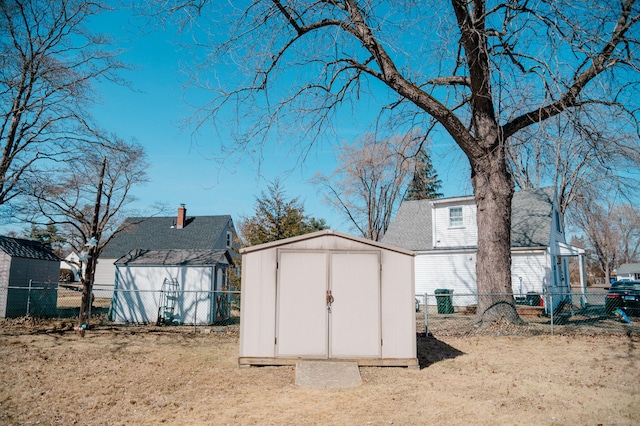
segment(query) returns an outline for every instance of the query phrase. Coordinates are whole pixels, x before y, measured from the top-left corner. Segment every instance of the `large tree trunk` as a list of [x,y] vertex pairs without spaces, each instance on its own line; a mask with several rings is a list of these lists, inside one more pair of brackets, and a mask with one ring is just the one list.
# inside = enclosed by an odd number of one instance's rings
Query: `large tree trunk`
[[478,299],[477,319],[479,323],[490,323],[502,318],[515,323],[521,322],[516,312],[512,291],[511,276],[511,241],[510,237],[511,221],[511,204],[514,190],[512,178],[507,170],[504,153],[501,149],[497,148],[481,158],[471,160],[472,180],[477,209],[478,247],[476,261],[476,268]]

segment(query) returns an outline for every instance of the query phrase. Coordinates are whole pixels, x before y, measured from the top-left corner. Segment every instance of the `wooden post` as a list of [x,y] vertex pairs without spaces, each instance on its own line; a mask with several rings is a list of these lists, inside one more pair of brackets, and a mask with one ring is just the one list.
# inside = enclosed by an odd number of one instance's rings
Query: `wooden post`
[[79,326],[85,325],[89,326],[89,314],[92,301],[92,289],[95,269],[97,262],[96,254],[97,250],[97,245],[99,241],[98,228],[101,200],[104,177],[106,166],[106,157],[104,157],[102,162],[97,189],[96,200],[94,206],[94,211],[90,227],[89,239],[93,238],[96,240],[95,244],[90,244],[88,255],[89,255],[83,281],[83,287],[79,318]]

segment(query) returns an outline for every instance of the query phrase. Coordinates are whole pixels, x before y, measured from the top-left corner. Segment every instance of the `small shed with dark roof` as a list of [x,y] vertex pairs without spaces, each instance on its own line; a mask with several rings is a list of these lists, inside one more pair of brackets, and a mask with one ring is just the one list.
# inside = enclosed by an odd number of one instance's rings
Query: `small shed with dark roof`
[[134,249],[116,261],[116,279],[110,317],[112,321],[124,323],[209,324],[228,319],[230,315],[229,294],[223,292],[227,287],[228,268],[233,266],[233,260],[228,250],[193,249]]
[[46,317],[57,315],[57,289],[60,267],[60,259],[49,249],[39,242],[22,239],[0,236],[0,318],[23,316],[29,314]]

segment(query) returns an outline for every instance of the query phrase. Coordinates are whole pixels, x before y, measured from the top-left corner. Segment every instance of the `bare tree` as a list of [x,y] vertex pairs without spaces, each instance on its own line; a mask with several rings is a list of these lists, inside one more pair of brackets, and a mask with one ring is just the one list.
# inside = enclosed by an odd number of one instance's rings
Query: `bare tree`
[[115,73],[124,66],[114,58],[119,52],[109,47],[109,41],[105,36],[92,34],[85,27],[88,19],[104,10],[100,2],[72,0],[47,1],[41,0],[6,0],[0,2],[0,206],[23,192],[22,181],[26,173],[43,159],[56,159],[75,149],[75,143],[84,141],[90,121],[86,108],[95,97],[90,83],[102,78],[119,81]]
[[402,199],[403,193],[414,172],[416,164],[414,156],[419,144],[413,136],[409,135],[403,138],[398,137],[385,140],[376,140],[374,135],[367,135],[354,143],[343,143],[337,153],[338,166],[331,176],[317,174],[312,181],[325,189],[325,200],[331,205],[345,215],[360,235],[379,242],[389,226],[392,214]]
[[82,279],[83,293],[79,321],[80,325],[87,323],[96,263],[101,251],[114,235],[126,228],[118,228],[125,213],[126,207],[133,199],[130,192],[133,187],[146,181],[146,166],[144,150],[135,144],[113,139],[110,145],[93,144],[86,145],[80,156],[72,161],[57,163],[57,167],[46,172],[41,172],[31,179],[28,194],[30,202],[25,204],[23,208],[25,221],[56,226],[59,233],[80,256],[84,264]]
[[[201,43],[214,46],[210,62],[203,63],[197,76],[202,83],[219,90],[202,120],[230,111],[237,113],[242,126],[236,145],[247,151],[267,142],[272,131],[282,132],[278,124],[301,130],[297,142],[306,146],[335,119],[363,99],[369,106],[380,105],[396,126],[406,126],[405,131],[433,119],[455,142],[468,158],[477,210],[478,246],[476,268],[479,293],[511,293],[510,217],[514,183],[507,164],[507,150],[515,135],[531,126],[588,105],[621,106],[628,102],[630,113],[635,109],[638,63],[637,24],[640,12],[635,0],[604,2],[556,0],[494,2],[464,0],[412,2],[337,0],[311,2],[274,0],[252,2],[241,10],[233,3],[225,10],[221,4],[206,1],[158,2],[160,11],[185,12],[192,17],[208,18],[229,17],[233,22],[226,43],[220,43],[219,33]],[[516,321],[512,296],[483,298],[477,310],[479,318],[492,319],[508,315]],[[220,84],[213,84],[222,74],[205,74],[208,67],[219,67],[226,59],[236,72]],[[203,23],[201,28],[227,28],[216,21]]]
[[624,263],[631,263],[640,260],[640,211],[631,204],[617,204],[609,202],[606,206],[602,206],[598,203],[589,203],[579,202],[575,215],[575,220],[584,233],[588,249],[595,255],[600,269],[605,278],[605,282],[609,282],[612,273],[614,269]]
[[[640,142],[637,136],[629,133],[630,127],[624,125],[625,118],[621,110],[612,121],[611,111],[605,111],[599,106],[583,119],[569,114],[570,120],[565,120],[555,117],[540,125],[524,130],[514,138],[508,148],[510,169],[517,186],[523,189],[554,185],[557,191],[560,211],[564,215],[570,213],[571,205],[581,201],[589,203],[600,202],[617,195],[626,198],[633,198],[640,183],[629,171],[640,169]],[[575,114],[585,114],[581,110]]]

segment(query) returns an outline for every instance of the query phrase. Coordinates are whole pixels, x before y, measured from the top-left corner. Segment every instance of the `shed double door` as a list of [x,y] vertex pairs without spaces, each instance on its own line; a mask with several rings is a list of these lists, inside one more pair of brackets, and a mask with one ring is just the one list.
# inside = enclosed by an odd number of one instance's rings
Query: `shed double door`
[[277,307],[276,336],[276,353],[278,357],[315,358],[377,358],[381,356],[380,314],[380,251],[355,252],[327,251],[282,251],[278,253]]

